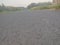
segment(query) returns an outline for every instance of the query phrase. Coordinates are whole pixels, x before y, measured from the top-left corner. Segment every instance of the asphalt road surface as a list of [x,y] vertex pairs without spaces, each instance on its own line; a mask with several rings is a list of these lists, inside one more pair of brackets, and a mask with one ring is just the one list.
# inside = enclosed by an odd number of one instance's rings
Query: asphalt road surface
[[19,13],[19,11],[8,13],[6,13],[0,14],[0,45],[60,45],[60,11],[58,10],[52,11],[54,10],[39,10],[41,11],[37,10],[39,11],[20,11]]

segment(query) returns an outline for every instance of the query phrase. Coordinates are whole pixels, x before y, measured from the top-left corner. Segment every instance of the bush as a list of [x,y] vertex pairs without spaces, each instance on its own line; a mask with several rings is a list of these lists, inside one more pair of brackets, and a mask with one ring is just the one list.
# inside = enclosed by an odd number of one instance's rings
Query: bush
[[56,4],[58,5],[54,5],[44,6],[41,7],[41,6],[34,7],[30,9],[32,10],[37,10],[48,9],[60,9],[60,4]]
[[53,7],[56,9],[60,9],[60,5],[57,5]]
[[1,10],[0,10],[1,13],[3,11]]
[[41,6],[43,7],[37,6],[39,7],[34,7],[30,9],[33,10],[40,10],[45,9],[49,9],[49,6]]
[[56,4],[58,5],[50,5],[49,8],[60,9],[60,4]]

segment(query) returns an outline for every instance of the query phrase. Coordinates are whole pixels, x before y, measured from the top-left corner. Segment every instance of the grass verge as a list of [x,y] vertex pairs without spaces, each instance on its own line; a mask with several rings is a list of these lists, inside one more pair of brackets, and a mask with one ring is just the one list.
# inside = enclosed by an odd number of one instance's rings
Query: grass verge
[[56,4],[58,5],[54,5],[44,6],[41,7],[41,6],[34,7],[29,10],[38,10],[49,9],[60,9],[60,4]]

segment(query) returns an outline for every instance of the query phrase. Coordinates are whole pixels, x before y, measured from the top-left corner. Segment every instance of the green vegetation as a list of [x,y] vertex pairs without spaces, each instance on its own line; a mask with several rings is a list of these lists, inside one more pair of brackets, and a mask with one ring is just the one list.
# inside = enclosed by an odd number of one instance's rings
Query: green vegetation
[[53,4],[50,2],[46,2],[42,3],[31,3],[30,6],[29,4],[27,8],[31,10],[38,10],[49,9],[60,9],[60,4]]
[[42,6],[44,7],[39,6],[38,7],[34,7],[30,9],[33,10],[40,10],[45,9],[49,9],[49,7],[47,6]]
[[28,8],[21,7],[17,7],[5,6],[3,3],[1,7],[0,5],[0,12],[7,12],[16,11],[27,10],[27,9],[32,10],[37,10],[50,9],[60,9],[60,4],[53,4],[50,2],[46,2],[42,3],[31,3],[31,4],[26,7]]
[[22,7],[17,7],[5,6],[3,3],[0,7],[0,12],[7,12],[16,11],[20,11],[26,8]]
[[60,4],[56,4],[58,5],[53,5],[49,6],[49,8],[54,9],[60,9]]
[[45,2],[43,3],[31,3],[30,6],[29,4],[27,8],[29,9],[34,8],[39,8],[40,10],[40,8],[44,9],[45,8],[43,7],[48,8],[46,7],[53,4],[50,2]]
[[31,10],[37,10],[48,9],[60,9],[60,4],[56,4],[58,5],[53,5],[43,6],[39,6],[31,8]]
[[0,10],[1,13],[3,11],[1,10]]

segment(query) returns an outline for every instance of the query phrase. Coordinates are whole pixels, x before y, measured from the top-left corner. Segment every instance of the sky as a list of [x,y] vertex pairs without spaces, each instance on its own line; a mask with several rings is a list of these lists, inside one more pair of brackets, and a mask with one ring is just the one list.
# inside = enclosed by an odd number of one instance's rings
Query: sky
[[0,4],[3,3],[7,6],[11,6],[20,7],[25,7],[32,3],[36,3],[43,2],[52,2],[52,0],[0,0]]

